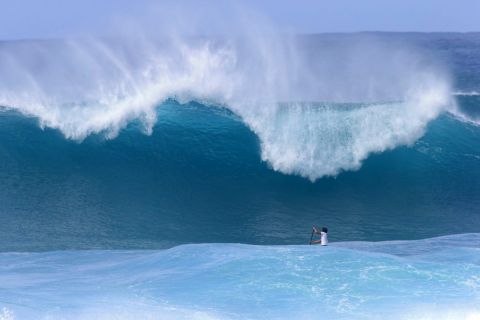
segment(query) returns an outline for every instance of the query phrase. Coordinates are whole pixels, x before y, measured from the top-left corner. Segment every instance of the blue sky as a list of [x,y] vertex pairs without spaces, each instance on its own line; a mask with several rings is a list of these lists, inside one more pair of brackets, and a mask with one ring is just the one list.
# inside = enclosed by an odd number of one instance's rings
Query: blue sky
[[[480,31],[480,0],[398,0],[282,0],[245,0],[236,2],[249,7],[274,22],[279,28],[298,33],[333,32],[368,31]],[[104,29],[113,19],[126,16],[140,20],[152,6],[176,3],[191,8],[217,7],[225,4],[229,0],[176,0],[153,1],[148,0],[0,0],[0,39],[42,38],[59,37],[95,32]]]

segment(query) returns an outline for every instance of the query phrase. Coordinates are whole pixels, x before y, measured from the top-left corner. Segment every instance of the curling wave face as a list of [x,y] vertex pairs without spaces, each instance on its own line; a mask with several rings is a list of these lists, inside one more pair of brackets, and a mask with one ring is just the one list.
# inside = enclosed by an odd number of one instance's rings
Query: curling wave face
[[[56,130],[39,128],[35,120],[14,112],[0,112],[0,251],[25,251],[69,249],[154,249],[192,242],[236,242],[258,244],[296,244],[305,242],[305,228],[314,223],[325,223],[333,228],[332,240],[368,240],[409,239],[461,232],[477,232],[479,225],[478,217],[480,182],[480,127],[461,121],[449,114],[441,116],[429,124],[424,136],[412,145],[370,156],[357,172],[345,172],[334,178],[322,178],[313,183],[306,179],[272,170],[261,158],[261,141],[238,116],[223,107],[194,103],[181,104],[170,100],[158,107],[157,121],[150,136],[142,134],[142,122],[132,122],[113,140],[94,135],[79,143],[65,138]],[[304,104],[302,112],[313,114],[304,123],[330,115],[340,120],[343,110],[347,113],[372,113],[376,108],[357,104]],[[349,144],[350,136],[342,136],[319,142],[326,149],[335,150],[340,143]],[[279,111],[278,123],[296,116],[291,106],[284,115]],[[300,131],[293,146],[304,145]],[[390,106],[397,111],[398,103]],[[341,161],[340,157],[327,162]],[[386,137],[372,137],[381,141]]]

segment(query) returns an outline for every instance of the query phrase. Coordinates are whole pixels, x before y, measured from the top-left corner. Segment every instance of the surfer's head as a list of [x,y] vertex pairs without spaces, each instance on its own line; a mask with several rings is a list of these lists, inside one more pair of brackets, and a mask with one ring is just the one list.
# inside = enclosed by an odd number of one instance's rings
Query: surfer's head
[[323,228],[322,226],[322,232],[328,233],[328,229],[325,225]]

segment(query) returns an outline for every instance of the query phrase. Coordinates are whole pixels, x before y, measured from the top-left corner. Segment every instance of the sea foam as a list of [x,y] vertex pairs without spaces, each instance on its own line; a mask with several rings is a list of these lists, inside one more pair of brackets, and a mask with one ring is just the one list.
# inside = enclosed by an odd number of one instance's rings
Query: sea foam
[[333,243],[329,247],[309,246],[257,246],[234,244],[209,244],[185,245],[159,251],[64,251],[37,253],[0,253],[1,276],[0,305],[5,319],[58,319],[62,318],[77,319],[101,318],[106,319],[162,318],[169,319],[316,319],[320,315],[325,319],[453,319],[478,319],[480,300],[479,234],[465,234],[417,241],[369,242],[351,242]]

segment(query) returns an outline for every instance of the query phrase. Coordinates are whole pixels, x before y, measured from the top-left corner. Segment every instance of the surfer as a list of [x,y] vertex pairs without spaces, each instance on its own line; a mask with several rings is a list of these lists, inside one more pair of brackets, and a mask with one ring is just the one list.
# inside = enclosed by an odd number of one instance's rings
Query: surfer
[[[328,244],[328,229],[326,226],[322,227],[321,231],[318,230],[316,226],[313,226],[312,232],[312,236],[310,242],[310,244],[319,244],[323,246],[327,246]],[[320,235],[320,239],[318,240],[312,240],[314,234],[316,234]]]

